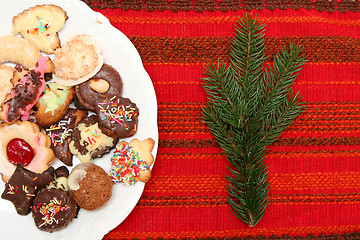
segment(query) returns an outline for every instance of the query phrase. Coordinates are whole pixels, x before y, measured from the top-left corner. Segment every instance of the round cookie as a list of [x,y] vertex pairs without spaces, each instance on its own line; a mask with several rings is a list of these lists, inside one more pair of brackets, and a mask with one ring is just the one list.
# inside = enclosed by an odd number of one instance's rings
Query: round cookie
[[80,34],[75,36],[68,42],[60,48],[56,49],[54,53],[54,58],[53,62],[55,66],[54,74],[54,81],[62,85],[67,86],[73,86],[81,83],[88,80],[92,77],[99,71],[103,64],[103,58],[100,54],[101,49],[97,42],[89,36],[84,34]]
[[111,66],[107,64],[103,64],[103,65],[99,72],[93,76],[90,80],[76,86],[75,89],[77,99],[80,105],[84,107],[85,109],[94,111],[95,109],[96,101],[101,97],[106,97],[110,98],[114,96],[120,96],[122,92],[123,87],[123,83],[121,78],[118,72]]
[[74,167],[70,174],[68,178],[68,184],[71,192],[74,196],[76,203],[82,208],[88,210],[94,210],[99,208],[103,206],[108,202],[112,195],[113,184],[110,178],[106,172],[100,167],[94,164],[88,163],[81,163]]
[[47,127],[53,124],[55,124],[68,112],[69,106],[73,99],[75,92],[72,87],[64,86],[58,84],[54,82],[46,83],[46,87],[43,94],[39,99],[36,105],[37,110],[35,114],[36,123],[42,127]]
[[132,136],[137,132],[138,118],[139,114],[139,110],[136,105],[127,98],[113,96],[110,98],[106,97],[102,97],[96,101],[95,109],[98,119],[99,125],[102,131],[111,136],[115,136],[118,138],[124,138]]
[[33,201],[32,214],[36,227],[42,231],[51,232],[57,231],[67,226],[73,219],[77,214],[77,206],[72,195],[67,191],[61,189],[55,188],[46,189],[41,192],[37,195]]
[[85,118],[81,121],[78,124],[73,130],[73,132],[71,136],[71,140],[69,146],[70,152],[78,157],[81,162],[92,162],[94,158],[98,158],[102,156],[107,153],[115,146],[117,139],[110,137],[102,132],[102,131],[98,126],[97,118],[94,114],[90,116]]
[[50,147],[51,143],[50,137],[41,132],[38,126],[34,123],[27,121],[16,121],[15,123],[11,124],[4,123],[0,125],[0,172],[4,181],[8,180],[15,170],[17,164],[21,164],[26,168],[36,173],[40,173],[44,171],[55,161],[55,157],[54,153]]

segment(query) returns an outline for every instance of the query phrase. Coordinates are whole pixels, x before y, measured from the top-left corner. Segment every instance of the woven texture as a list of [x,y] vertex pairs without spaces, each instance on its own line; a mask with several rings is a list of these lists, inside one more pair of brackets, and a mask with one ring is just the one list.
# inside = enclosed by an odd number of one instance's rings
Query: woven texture
[[[153,82],[158,100],[159,148],[151,180],[146,185],[142,196],[136,207],[124,222],[106,235],[104,239],[301,239],[360,239],[360,31],[360,0],[354,0],[179,0],[131,0],[125,1],[85,0],[89,6],[105,15],[113,25],[129,37],[141,55],[143,63]],[[232,215],[226,200],[225,179],[228,164],[214,138],[200,119],[202,107],[207,99],[201,85],[204,65],[218,60],[227,62],[231,38],[234,34],[234,25],[248,10],[257,15],[259,20],[266,24],[266,51],[270,61],[280,48],[292,42],[302,45],[308,61],[292,87],[303,95],[308,107],[268,150],[267,159],[271,189],[269,197],[270,203],[264,216],[256,227],[250,228]]]

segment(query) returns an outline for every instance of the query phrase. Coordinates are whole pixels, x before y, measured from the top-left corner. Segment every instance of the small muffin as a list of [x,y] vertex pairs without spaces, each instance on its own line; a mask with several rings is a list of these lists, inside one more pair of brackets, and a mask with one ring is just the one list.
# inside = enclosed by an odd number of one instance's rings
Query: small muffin
[[35,198],[33,202],[33,207],[31,208],[32,214],[36,227],[42,231],[51,232],[57,231],[61,229],[66,227],[73,219],[77,214],[77,206],[72,195],[67,191],[57,188],[53,188],[49,189],[46,189],[39,193]]
[[106,172],[100,167],[94,164],[90,163],[81,163],[74,167],[70,174],[68,178],[68,185],[71,192],[74,196],[76,203],[82,208],[88,210],[94,210],[102,207],[108,202],[112,195],[113,184],[110,178]]

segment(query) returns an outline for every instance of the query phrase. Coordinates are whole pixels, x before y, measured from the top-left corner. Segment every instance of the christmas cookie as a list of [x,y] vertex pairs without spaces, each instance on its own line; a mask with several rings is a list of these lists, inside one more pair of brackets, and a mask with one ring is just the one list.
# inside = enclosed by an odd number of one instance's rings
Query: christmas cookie
[[5,122],[12,122],[21,118],[21,120],[25,121],[29,119],[30,110],[37,103],[40,96],[45,88],[46,83],[45,82],[44,74],[48,69],[51,62],[48,57],[40,57],[34,69],[29,72],[28,74],[21,78],[19,82],[15,84],[12,90],[10,95],[10,99],[6,101],[5,106]]
[[30,41],[17,36],[6,35],[0,37],[0,63],[9,62],[16,63],[29,68],[34,67],[36,64],[38,59],[42,56],[38,48],[32,43]]
[[58,168],[57,168],[54,173],[54,181],[50,183],[47,187],[49,189],[53,188],[57,188],[65,191],[69,191],[68,185],[68,181],[69,171],[66,166],[62,166]]
[[122,80],[118,72],[111,66],[107,64],[103,64],[103,65],[99,72],[93,76],[90,80],[76,86],[75,88],[76,96],[82,108],[94,111],[95,109],[96,102],[99,98],[104,97],[108,97],[110,98],[114,96],[120,96],[122,92],[123,84]]
[[47,83],[43,95],[39,99],[36,105],[37,111],[35,115],[36,121],[37,124],[42,127],[47,127],[53,124],[55,124],[68,112],[69,106],[73,99],[75,92],[73,88],[68,86],[63,86],[53,82]]
[[0,119],[4,119],[5,118],[5,114],[3,110],[4,106],[4,102],[9,98],[13,85],[12,80],[14,76],[14,68],[8,66],[2,65],[0,65],[0,86],[1,84],[0,93]]
[[107,134],[111,136],[115,136],[118,138],[123,138],[133,136],[137,130],[139,111],[135,103],[132,103],[129,98],[117,97],[115,96],[110,98],[106,97],[101,98],[97,100],[95,105],[96,111],[100,128]]
[[80,121],[86,117],[87,113],[78,109],[70,108],[67,114],[57,123],[53,125],[46,129],[47,134],[51,137],[51,147],[54,152],[56,157],[68,166],[72,166],[72,160],[73,156],[70,151],[69,144],[73,130],[78,123]]
[[57,231],[61,229],[66,227],[74,218],[77,214],[77,206],[72,195],[67,191],[61,189],[55,188],[47,189],[42,191],[37,195],[33,201],[33,207],[31,208],[32,214],[36,227],[42,231],[51,232]]
[[12,21],[12,34],[15,35],[20,33],[24,38],[30,41],[39,49],[47,54],[52,54],[60,45],[60,41],[57,32],[62,29],[68,17],[67,18],[66,12],[59,7],[54,5],[48,4],[38,5],[34,7],[31,7],[14,17]]
[[51,167],[42,173],[35,173],[26,169],[19,164],[18,164],[15,171],[12,175],[9,180],[5,185],[5,189],[1,196],[3,199],[11,201],[14,205],[18,214],[22,215],[26,215],[30,213],[33,201],[38,191],[44,188],[52,181],[53,181],[54,169]]
[[98,125],[97,118],[95,115],[90,115],[92,116],[87,117],[78,123],[78,125],[74,128],[69,146],[70,152],[78,157],[81,162],[92,162],[94,158],[100,157],[107,153],[114,147],[116,143],[116,139],[108,136],[102,132]]
[[74,168],[71,172],[68,179],[68,184],[71,192],[74,196],[75,200],[80,207],[87,210],[94,210],[99,208],[103,206],[108,202],[112,195],[113,184],[111,180],[105,171],[100,167],[94,164],[88,163],[81,163]]
[[16,121],[15,123],[11,124],[4,123],[0,125],[0,172],[4,181],[8,180],[15,170],[17,164],[21,164],[26,168],[34,172],[39,173],[44,172],[55,159],[54,153],[50,147],[51,142],[50,137],[40,131],[37,124],[27,121]]
[[112,167],[109,174],[112,180],[116,183],[123,183],[126,185],[132,185],[139,181],[146,182],[150,180],[151,174],[150,167],[154,160],[153,156],[151,152],[154,146],[154,139],[149,138],[142,141],[134,139],[128,143],[123,141],[117,144],[116,149],[112,158],[111,159],[112,163]]
[[99,71],[103,64],[103,58],[100,54],[100,48],[96,41],[88,35],[81,34],[74,37],[62,47],[57,49],[54,54],[55,75],[54,78],[55,82],[67,86],[73,86],[81,83],[88,80],[92,77]]

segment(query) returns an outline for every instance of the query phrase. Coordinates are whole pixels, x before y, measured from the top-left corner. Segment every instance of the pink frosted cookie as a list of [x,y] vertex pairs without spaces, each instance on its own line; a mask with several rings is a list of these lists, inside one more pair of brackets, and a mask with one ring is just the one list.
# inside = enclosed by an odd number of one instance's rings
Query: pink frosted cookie
[[112,158],[112,167],[109,174],[112,180],[116,183],[123,183],[126,185],[132,185],[139,181],[146,182],[150,180],[151,174],[150,167],[153,163],[154,159],[151,153],[154,146],[154,140],[150,138],[141,141],[135,138],[129,143],[122,141],[117,145]]
[[38,102],[40,96],[43,92],[45,88],[45,82],[44,75],[48,70],[51,63],[48,57],[40,57],[34,69],[29,71],[29,73],[22,78],[21,78],[19,82],[15,84],[11,92],[10,98],[5,104],[5,122],[12,122],[17,120],[21,118],[21,120],[26,121],[29,119],[30,111],[34,105]]

